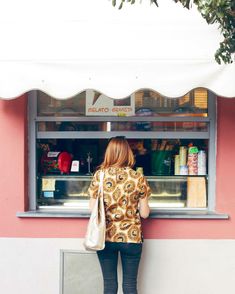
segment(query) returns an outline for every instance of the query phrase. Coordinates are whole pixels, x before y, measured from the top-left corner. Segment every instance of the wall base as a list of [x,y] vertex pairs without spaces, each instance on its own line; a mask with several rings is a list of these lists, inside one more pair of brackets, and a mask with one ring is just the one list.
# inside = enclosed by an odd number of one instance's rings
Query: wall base
[[[171,293],[178,294],[186,293],[195,294],[208,294],[235,293],[235,286],[234,282],[235,270],[235,240],[146,240],[144,243],[144,248],[139,275],[139,294],[167,294]],[[56,239],[44,238],[1,238],[0,241],[0,293],[13,293],[36,294],[72,294],[64,291],[65,273],[62,269],[61,257],[63,253],[83,252],[83,239],[70,239],[60,238]],[[70,287],[69,283],[76,285],[74,271],[86,270],[90,262],[94,262],[94,270],[90,271],[91,276],[96,275],[100,279],[99,267],[95,258],[86,263],[83,258],[80,265],[77,264],[70,254],[70,262],[67,266],[77,265],[74,267],[67,267],[66,270],[70,270],[73,276],[67,276],[66,287]],[[89,279],[87,279],[87,286],[85,287],[88,291],[80,294],[90,294],[89,289]],[[77,278],[79,282],[80,277],[78,272]],[[119,294],[122,293],[120,289]]]

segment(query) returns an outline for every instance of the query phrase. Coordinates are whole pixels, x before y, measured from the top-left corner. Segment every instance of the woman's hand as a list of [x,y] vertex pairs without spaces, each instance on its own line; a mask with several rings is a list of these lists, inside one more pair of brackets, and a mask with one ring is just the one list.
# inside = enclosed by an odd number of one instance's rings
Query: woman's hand
[[143,218],[148,218],[150,211],[150,209],[148,201],[148,197],[143,198],[145,199],[140,199],[139,202],[139,208],[140,216]]

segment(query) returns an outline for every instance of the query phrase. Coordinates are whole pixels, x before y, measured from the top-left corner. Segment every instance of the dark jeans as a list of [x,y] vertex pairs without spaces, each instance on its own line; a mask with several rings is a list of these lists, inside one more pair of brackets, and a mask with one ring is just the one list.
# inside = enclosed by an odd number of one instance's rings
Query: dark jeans
[[137,279],[138,269],[142,251],[142,243],[126,243],[106,242],[105,249],[97,252],[103,275],[104,285],[104,294],[116,294],[118,290],[117,271],[118,256],[118,252],[120,252],[122,264],[123,278],[123,294],[137,294]]

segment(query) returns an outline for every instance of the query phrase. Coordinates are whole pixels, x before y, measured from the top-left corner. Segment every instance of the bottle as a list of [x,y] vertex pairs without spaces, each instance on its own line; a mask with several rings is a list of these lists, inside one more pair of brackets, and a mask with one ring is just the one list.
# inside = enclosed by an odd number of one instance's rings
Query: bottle
[[81,157],[80,160],[80,172],[84,174],[86,173],[86,168],[85,161],[83,157]]

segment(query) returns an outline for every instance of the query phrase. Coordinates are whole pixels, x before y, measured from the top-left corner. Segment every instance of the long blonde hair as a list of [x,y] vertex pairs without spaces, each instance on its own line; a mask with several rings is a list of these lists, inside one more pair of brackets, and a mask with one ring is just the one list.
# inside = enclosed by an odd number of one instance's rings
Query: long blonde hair
[[132,151],[127,141],[124,137],[115,137],[110,140],[110,141],[106,149],[103,162],[100,166],[101,169],[103,169],[111,167],[133,167],[135,162],[134,156]]

